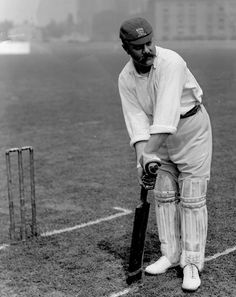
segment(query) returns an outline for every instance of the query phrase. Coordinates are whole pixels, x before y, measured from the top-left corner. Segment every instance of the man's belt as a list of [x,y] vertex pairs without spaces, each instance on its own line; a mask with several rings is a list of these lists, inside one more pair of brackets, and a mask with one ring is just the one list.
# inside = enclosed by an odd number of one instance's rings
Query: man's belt
[[195,114],[201,109],[200,104],[198,104],[196,105],[186,113],[184,115],[180,115],[180,119],[186,118],[194,115]]

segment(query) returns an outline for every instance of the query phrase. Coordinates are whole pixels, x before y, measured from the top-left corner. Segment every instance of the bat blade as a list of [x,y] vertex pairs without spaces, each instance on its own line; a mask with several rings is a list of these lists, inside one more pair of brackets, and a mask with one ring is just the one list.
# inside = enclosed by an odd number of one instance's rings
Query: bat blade
[[143,187],[141,190],[141,199],[142,203],[136,207],[134,220],[130,252],[129,264],[128,271],[127,284],[131,284],[142,279],[142,268],[144,251],[146,232],[147,228],[150,204],[147,200],[147,191]]

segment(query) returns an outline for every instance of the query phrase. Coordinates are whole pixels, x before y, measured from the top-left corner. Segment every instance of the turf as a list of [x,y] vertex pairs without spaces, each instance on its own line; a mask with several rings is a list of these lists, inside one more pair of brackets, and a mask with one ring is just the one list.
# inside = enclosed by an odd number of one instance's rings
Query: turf
[[[0,56],[0,89],[1,93],[0,106],[0,139],[1,143],[0,158],[0,226],[0,244],[9,243],[9,221],[5,161],[5,152],[6,148],[33,145],[35,152],[36,189],[37,203],[37,217],[39,233],[81,224],[117,213],[113,208],[117,206],[134,210],[139,198],[139,187],[137,183],[134,157],[124,124],[117,87],[117,77],[127,58],[119,48],[82,49],[71,44],[70,47],[51,47],[38,54],[26,56]],[[2,297],[24,296],[67,297],[89,297],[108,296],[112,293],[121,291],[127,288],[126,277],[133,217],[129,215],[106,222],[51,237],[42,237],[13,245],[5,250],[1,250],[0,288]],[[204,91],[204,102],[209,112],[212,122],[214,141],[212,176],[208,193],[209,228],[206,255],[211,256],[235,245],[236,233],[235,196],[236,192],[235,155],[236,137],[234,133],[236,107],[235,98],[236,74],[235,49],[178,49],[179,53],[186,59],[190,68],[197,78]],[[200,290],[190,295],[192,296],[236,296],[235,266],[235,252],[206,263]],[[181,291],[182,272],[177,268],[160,277],[145,277],[142,284],[126,295],[130,297],[147,296],[190,296]],[[151,208],[144,261],[145,265],[160,255],[159,243],[156,229],[152,197],[150,196]],[[30,224],[30,210],[28,205],[28,224]]]

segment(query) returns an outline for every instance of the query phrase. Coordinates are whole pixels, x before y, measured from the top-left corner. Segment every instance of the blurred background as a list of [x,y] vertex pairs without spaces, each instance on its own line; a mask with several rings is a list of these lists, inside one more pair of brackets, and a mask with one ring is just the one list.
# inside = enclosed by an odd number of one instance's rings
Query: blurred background
[[236,0],[49,0],[0,0],[0,40],[31,41],[39,41],[48,42],[52,40],[61,40],[69,42],[110,41],[118,41],[118,34],[120,23],[128,17],[137,15],[147,17],[152,24],[156,32],[157,39],[161,41],[175,40],[180,41],[192,40],[219,41],[232,41],[236,40]]
[[[122,112],[117,83],[118,75],[129,58],[121,46],[119,39],[119,28],[122,21],[132,16],[144,16],[151,22],[158,45],[176,50],[184,59],[204,91],[204,103],[211,118],[213,134],[213,149],[212,176],[208,191],[209,228],[206,255],[212,261],[205,264],[203,287],[193,296],[210,297],[236,297],[235,269],[236,265],[235,245],[236,239],[236,136],[233,132],[235,128],[236,100],[236,0],[0,0],[0,215],[0,297],[7,297],[68,297],[75,296],[79,297],[118,296],[110,293],[127,290],[125,277],[127,270],[133,215],[126,216],[76,231],[45,238],[39,236],[37,240],[5,248],[9,241],[9,209],[5,157],[5,149],[30,145],[35,148],[35,175],[38,233],[71,227],[110,216],[119,212],[112,207],[120,207],[134,211],[139,199],[134,153],[130,147]],[[143,296],[184,297],[188,296],[181,289],[181,274],[174,269],[167,274],[157,278],[148,278],[139,288],[125,296]],[[145,265],[160,255],[154,211],[151,207],[144,261]],[[17,190],[17,168],[13,165],[15,181],[16,222],[19,229],[20,217]],[[27,227],[30,231],[30,200],[26,185]]]

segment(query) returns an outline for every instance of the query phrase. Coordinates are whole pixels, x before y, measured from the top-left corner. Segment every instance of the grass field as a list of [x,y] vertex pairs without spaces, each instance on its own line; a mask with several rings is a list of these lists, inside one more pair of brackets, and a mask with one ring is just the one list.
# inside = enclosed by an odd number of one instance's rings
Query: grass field
[[[236,210],[236,191],[235,150],[236,144],[235,125],[236,104],[235,100],[236,86],[236,49],[178,49],[179,53],[183,56],[204,90],[204,101],[211,117],[214,141],[212,176],[208,193],[209,228],[206,252],[208,258],[202,278],[202,287],[196,292],[191,294],[183,293],[181,289],[182,277],[179,268],[173,269],[158,277],[144,277],[143,283],[138,286],[128,287],[125,281],[126,277],[132,228],[133,215],[113,208],[118,207],[133,211],[139,199],[139,187],[137,183],[134,155],[130,145],[124,124],[117,87],[117,77],[127,59],[121,50],[116,48],[83,51],[70,44],[70,48],[50,48],[43,53],[26,56],[0,56],[0,143],[0,245],[9,244],[9,217],[6,182],[5,153],[6,148],[33,145],[35,152],[37,215],[39,234],[83,224],[81,228],[49,236],[40,236],[36,239],[12,245],[0,250],[0,297],[87,297],[114,296],[141,297],[212,296],[223,297],[236,296]],[[148,227],[144,265],[160,256],[160,252],[153,207],[152,207]],[[92,225],[85,224],[104,218],[108,219]],[[214,257],[230,248],[230,253]],[[152,195],[149,200],[153,206]]]

